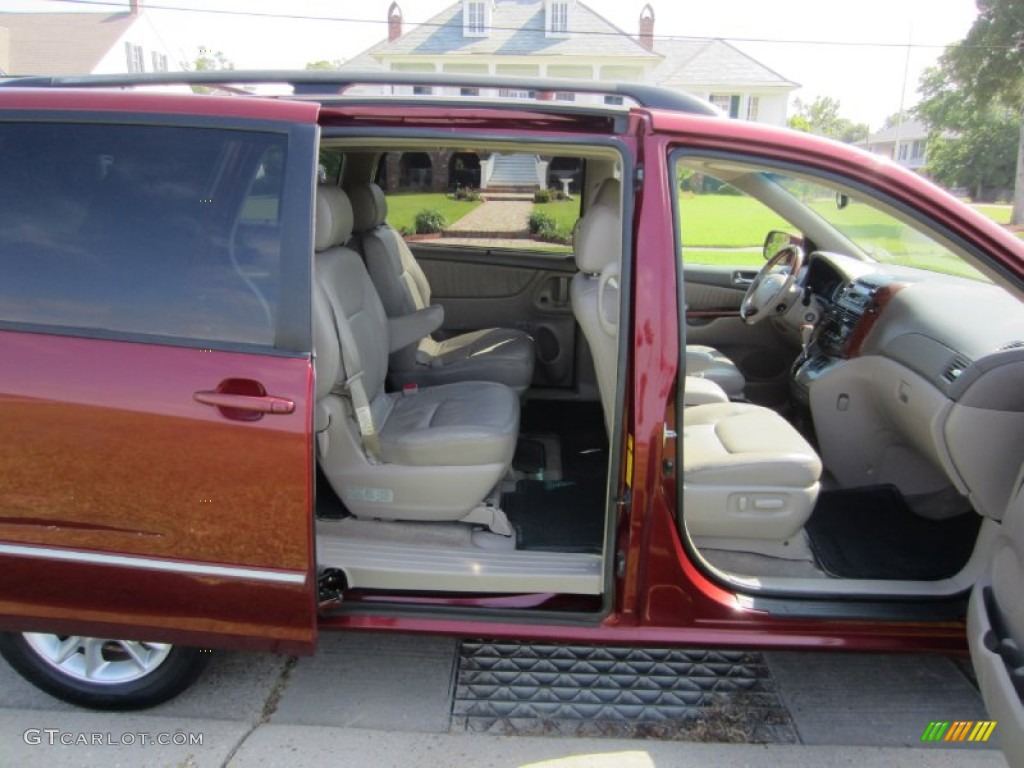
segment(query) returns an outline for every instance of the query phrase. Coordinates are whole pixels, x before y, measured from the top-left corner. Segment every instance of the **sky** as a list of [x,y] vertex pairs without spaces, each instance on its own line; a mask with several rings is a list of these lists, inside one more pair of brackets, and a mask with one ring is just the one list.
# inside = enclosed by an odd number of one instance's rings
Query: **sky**
[[[963,38],[977,14],[973,0],[716,0],[650,0],[655,13],[655,36],[721,37],[802,87],[793,95],[808,103],[820,95],[840,100],[842,116],[878,129],[885,117],[918,101],[917,86],[921,72],[936,61],[944,46]],[[142,0],[165,42],[185,60],[193,60],[199,47],[220,51],[240,69],[301,68],[309,61],[351,59],[387,35],[386,18],[390,0]],[[115,11],[127,8],[128,0],[3,0],[3,11]],[[640,13],[647,0],[588,0],[585,4],[628,33],[636,35]],[[399,0],[407,30],[452,4],[453,0]],[[201,13],[194,9],[219,10],[227,13]],[[281,18],[286,15],[311,18]]]

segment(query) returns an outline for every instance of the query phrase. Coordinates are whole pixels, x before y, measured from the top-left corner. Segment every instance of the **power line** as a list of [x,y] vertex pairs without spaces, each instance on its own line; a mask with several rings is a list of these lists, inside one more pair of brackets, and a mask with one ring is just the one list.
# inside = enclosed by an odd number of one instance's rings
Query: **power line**
[[[926,43],[788,39],[751,37],[726,37],[659,35],[654,40],[697,42],[715,40],[743,43],[802,45],[838,47],[884,48],[905,49],[945,49],[950,44],[930,44]],[[154,10],[266,19],[368,24],[382,26],[389,24],[387,20],[378,20],[306,14],[277,13],[163,5],[148,2],[144,5],[147,10]],[[95,7],[124,8],[124,4],[113,0],[47,0],[51,2]],[[618,31],[572,31],[573,36],[584,37],[630,37],[626,33]],[[1012,51],[1018,48],[1012,45],[1000,46],[977,45],[966,46],[961,43],[952,43],[958,47]],[[491,25],[490,30],[516,32],[521,30],[544,32],[544,28],[501,27]],[[450,27],[451,24],[432,22],[415,23],[415,27],[441,28]]]

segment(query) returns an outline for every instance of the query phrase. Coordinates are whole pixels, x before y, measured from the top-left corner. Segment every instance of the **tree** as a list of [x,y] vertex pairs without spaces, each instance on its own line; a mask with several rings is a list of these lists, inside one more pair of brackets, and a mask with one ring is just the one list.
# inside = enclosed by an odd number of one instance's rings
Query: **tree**
[[[200,46],[197,50],[196,58],[191,62],[182,62],[184,71],[227,71],[234,70],[234,64],[227,58],[223,52]],[[191,88],[194,93],[211,93],[214,89],[199,85],[192,85]]]
[[849,119],[839,116],[840,102],[830,97],[818,96],[809,105],[798,99],[793,103],[797,111],[788,121],[791,128],[832,138],[849,143],[867,139],[869,131],[866,123],[856,123]]
[[197,49],[197,55],[190,67],[187,63],[185,68],[197,71],[207,71],[234,70],[234,64],[228,59],[222,51],[214,51],[208,48],[201,47]]
[[949,187],[967,187],[976,201],[989,199],[991,191],[1012,188],[1015,174],[1019,128],[1017,114],[996,102],[981,108],[966,90],[953,81],[947,61],[925,72],[920,90],[924,98],[915,111],[929,127],[928,153],[928,172],[938,182]]
[[306,63],[304,68],[307,70],[336,70],[340,69],[344,62],[340,59],[330,60],[332,61],[320,60]]
[[944,53],[939,67],[947,68],[952,78],[979,107],[986,107],[996,102],[1011,110],[1018,116],[1018,148],[1014,182],[1015,190],[1011,224],[1024,225],[1024,3],[1020,0],[977,0],[978,16],[962,42]]
[[901,110],[886,117],[881,127],[881,130],[885,130],[910,121],[914,119],[914,114],[913,110]]

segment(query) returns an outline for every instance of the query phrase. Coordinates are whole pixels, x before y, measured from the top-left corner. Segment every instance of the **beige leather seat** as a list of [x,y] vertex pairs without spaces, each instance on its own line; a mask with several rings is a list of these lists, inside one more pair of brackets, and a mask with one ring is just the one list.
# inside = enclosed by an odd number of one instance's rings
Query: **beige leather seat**
[[[389,350],[409,341],[400,335],[408,332],[402,317],[389,321],[359,254],[341,245],[351,235],[352,211],[346,194],[336,187],[317,189],[313,310],[317,407],[315,423],[320,464],[331,486],[354,516],[371,518],[481,523],[502,534],[511,532],[501,512],[481,502],[509,469],[518,433],[519,401],[512,389],[494,382],[468,382],[421,389],[413,394],[385,393],[384,384]],[[360,385],[367,405],[357,421]]]
[[[593,358],[608,434],[611,434],[616,396],[618,342],[619,282],[622,230],[620,181],[610,178],[603,181],[590,207],[577,224],[573,240],[575,261],[579,271],[570,284],[570,297],[574,314],[586,338]],[[712,383],[712,388],[731,398],[742,397],[745,381],[735,364],[712,347],[693,345],[687,347],[687,379],[703,378]]]
[[[535,354],[533,340],[524,332],[512,329],[493,328],[474,331],[438,341],[430,335],[440,327],[444,313],[438,305],[414,342],[393,352],[390,361],[390,375],[396,388],[412,381],[423,386],[464,381],[492,381],[504,384],[519,392],[525,391],[532,381]],[[430,306],[431,289],[424,273],[402,237],[386,223],[387,205],[385,196],[376,184],[363,184],[349,190],[354,214],[355,246],[362,251],[368,270],[388,316],[393,317],[409,315]]]
[[682,413],[683,485],[683,515],[686,528],[691,536],[786,541],[801,529],[809,516],[817,498],[822,465],[814,450],[786,420],[770,409],[744,403],[728,402],[687,407]]
[[616,401],[619,309],[619,283],[622,235],[620,185],[617,179],[608,179],[603,182],[586,213],[578,222],[573,239],[573,248],[578,272],[570,282],[570,297],[572,309],[588,343],[593,359],[608,436],[612,434]]
[[697,377],[706,379],[715,383],[732,399],[743,398],[745,386],[745,379],[734,362],[715,348],[704,345],[686,345],[686,376],[691,377]]

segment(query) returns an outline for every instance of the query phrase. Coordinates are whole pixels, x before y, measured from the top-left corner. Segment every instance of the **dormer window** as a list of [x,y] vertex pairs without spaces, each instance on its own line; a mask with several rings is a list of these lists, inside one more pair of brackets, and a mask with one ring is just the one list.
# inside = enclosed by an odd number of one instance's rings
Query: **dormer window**
[[464,26],[464,37],[486,37],[488,33],[490,10],[490,3],[486,0],[464,0],[463,6]]
[[568,34],[568,4],[565,2],[553,2],[550,7],[551,18],[550,23],[551,27],[550,30],[552,34]]

